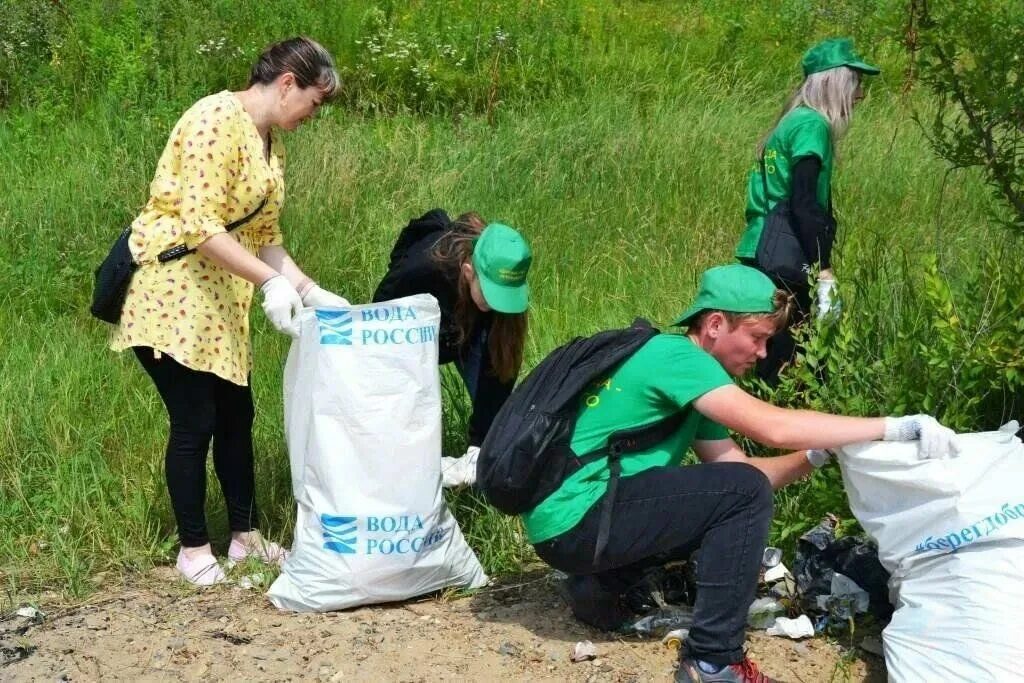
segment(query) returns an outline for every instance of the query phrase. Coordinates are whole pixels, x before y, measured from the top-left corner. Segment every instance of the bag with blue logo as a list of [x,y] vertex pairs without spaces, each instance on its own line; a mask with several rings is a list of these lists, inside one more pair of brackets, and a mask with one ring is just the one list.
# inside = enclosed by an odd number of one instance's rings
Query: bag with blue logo
[[852,513],[877,543],[879,560],[890,574],[889,593],[896,610],[882,637],[889,680],[897,683],[943,681],[1021,681],[1020,662],[1024,657],[1024,627],[1020,627],[1024,606],[1024,494],[1019,483],[1024,481],[1024,446],[1015,435],[1016,423],[1006,430],[958,435],[959,455],[942,459],[919,459],[916,442],[875,442],[842,448],[839,460]]
[[323,611],[406,599],[450,587],[478,588],[487,582],[486,575],[444,503],[441,488],[441,403],[437,335],[441,315],[435,299],[426,294],[386,302],[333,309],[305,309],[298,315],[301,337],[293,342],[286,365],[284,387],[285,427],[297,513],[292,553],[267,595],[278,608],[296,611]]

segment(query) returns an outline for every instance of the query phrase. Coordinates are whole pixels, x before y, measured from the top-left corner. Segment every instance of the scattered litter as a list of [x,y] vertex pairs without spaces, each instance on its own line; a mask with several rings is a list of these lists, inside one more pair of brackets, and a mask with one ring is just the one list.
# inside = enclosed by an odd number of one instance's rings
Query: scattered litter
[[688,629],[683,628],[670,631],[662,638],[662,642],[666,647],[677,650],[681,648],[683,642],[688,634]]
[[780,564],[783,556],[783,553],[781,549],[776,547],[769,546],[764,549],[762,557],[762,566],[766,569],[770,569]]
[[237,585],[239,589],[248,590],[255,588],[267,586],[267,576],[263,573],[254,573],[249,575],[244,576],[239,580]]
[[764,575],[764,579],[765,583],[772,584],[778,581],[782,581],[788,577],[792,579],[792,575],[787,567],[781,562],[781,561],[766,571]]
[[658,610],[639,619],[621,630],[624,635],[635,635],[642,638],[648,638],[659,637],[671,631],[681,629],[687,629],[692,625],[693,617],[692,609],[685,606],[670,605]]
[[575,663],[596,659],[597,655],[597,648],[590,640],[577,642],[575,645],[570,656],[570,660]]
[[212,638],[221,639],[226,641],[233,645],[238,645],[249,644],[253,641],[251,637],[232,634],[221,630],[208,632]]
[[770,597],[761,597],[753,601],[748,610],[747,623],[751,628],[760,629],[767,628],[773,625],[777,616],[781,614],[785,611],[785,607],[775,599]]
[[0,645],[0,667],[9,665],[25,659],[36,651],[36,646],[27,646],[17,645],[10,647],[4,645]]
[[42,620],[45,616],[43,612],[35,607],[27,606],[18,609],[16,612],[17,616],[23,617],[25,618]]
[[848,577],[837,572],[832,575],[830,595],[817,595],[816,602],[818,609],[840,619],[848,619],[857,613],[864,613],[869,610],[869,594]]
[[795,619],[783,617],[777,617],[773,626],[767,628],[766,633],[773,636],[784,636],[793,639],[798,639],[813,636],[815,632],[814,626],[806,615],[801,615]]
[[[827,515],[818,525],[799,538],[794,569],[796,588],[803,610],[813,614],[825,613],[829,618],[823,623],[823,627],[846,628],[846,621],[853,612],[849,607],[849,599],[827,600],[833,593],[833,576],[838,573],[855,584],[857,588],[867,593],[869,610],[877,619],[887,621],[894,610],[889,600],[889,575],[879,560],[877,546],[865,537],[851,536],[835,539],[835,531],[838,520],[834,515]],[[826,598],[824,603],[818,604],[821,596]]]

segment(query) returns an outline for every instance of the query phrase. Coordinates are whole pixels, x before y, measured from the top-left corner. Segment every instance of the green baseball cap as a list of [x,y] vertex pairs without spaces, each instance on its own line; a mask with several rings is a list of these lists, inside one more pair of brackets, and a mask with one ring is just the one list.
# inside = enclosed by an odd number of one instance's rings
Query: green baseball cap
[[492,309],[500,313],[518,314],[527,310],[529,301],[529,288],[526,279],[532,260],[532,253],[528,244],[518,231],[502,223],[490,223],[475,242],[472,260],[485,300]]
[[694,317],[706,310],[718,310],[733,313],[771,313],[775,311],[774,299],[776,287],[769,277],[757,269],[739,264],[733,264],[710,268],[702,274],[698,293],[694,304],[681,315],[672,325],[688,324]]
[[834,38],[825,40],[808,49],[802,59],[802,66],[805,77],[809,75],[842,66],[846,66],[865,74],[876,75],[880,73],[880,69],[863,61],[861,57],[854,51],[852,38]]

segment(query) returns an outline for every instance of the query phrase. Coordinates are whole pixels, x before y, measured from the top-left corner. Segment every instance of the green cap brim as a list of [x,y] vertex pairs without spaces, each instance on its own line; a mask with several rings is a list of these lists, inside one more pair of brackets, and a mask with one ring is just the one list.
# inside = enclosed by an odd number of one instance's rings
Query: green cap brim
[[861,61],[845,64],[850,68],[869,75],[876,75],[880,74],[880,69],[877,67]]
[[686,324],[694,317],[706,309],[702,307],[697,306],[693,306],[687,310],[677,319],[672,324],[672,326],[680,326]]
[[525,283],[513,287],[498,285],[480,275],[479,280],[482,292],[487,303],[492,309],[500,313],[513,314],[523,313],[528,309],[529,301],[529,285]]

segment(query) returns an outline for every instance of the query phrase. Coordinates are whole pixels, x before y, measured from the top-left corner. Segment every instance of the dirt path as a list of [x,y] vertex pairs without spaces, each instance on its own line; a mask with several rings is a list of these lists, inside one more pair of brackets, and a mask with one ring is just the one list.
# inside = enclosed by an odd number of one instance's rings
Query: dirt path
[[[256,590],[222,587],[196,592],[174,582],[171,568],[161,568],[145,583],[94,596],[87,605],[66,609],[51,605],[41,624],[13,615],[0,622],[0,681],[188,680],[359,681],[547,680],[593,682],[671,681],[675,654],[657,641],[618,639],[591,630],[574,621],[545,573],[536,573],[457,600],[435,599],[310,616],[279,612]],[[755,633],[748,638],[749,652],[765,671],[787,681],[885,681],[883,660],[862,652],[858,658],[843,658],[841,648],[820,638],[799,643]],[[568,657],[575,642],[590,639],[600,653],[596,660],[573,664]]]

